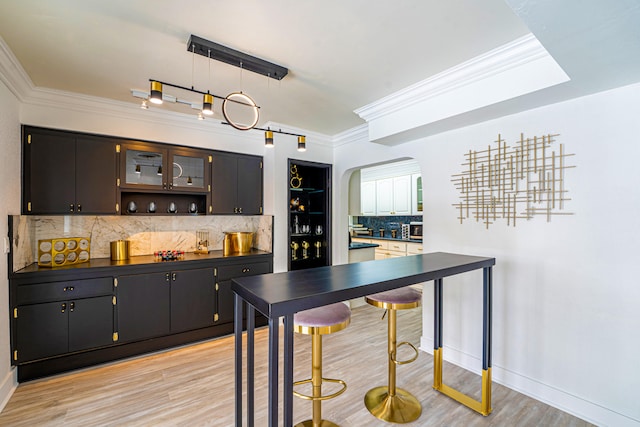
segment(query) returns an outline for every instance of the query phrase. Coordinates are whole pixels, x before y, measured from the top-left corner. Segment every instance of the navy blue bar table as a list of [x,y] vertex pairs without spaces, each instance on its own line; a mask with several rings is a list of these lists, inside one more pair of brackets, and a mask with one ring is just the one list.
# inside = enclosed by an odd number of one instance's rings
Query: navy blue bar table
[[[242,337],[244,306],[247,302],[246,326],[247,330],[247,422],[249,427],[254,427],[254,309],[267,316],[269,325],[268,383],[269,427],[278,427],[279,318],[284,317],[283,406],[284,427],[293,426],[293,316],[295,312],[428,281],[434,280],[434,388],[484,415],[491,413],[491,331],[492,267],[495,263],[495,258],[437,252],[425,254],[348,264],[238,278],[232,280],[232,289],[235,293],[235,423],[237,427],[243,427],[243,398]],[[478,402],[442,383],[442,334],[443,278],[483,268],[483,302],[482,401]]]

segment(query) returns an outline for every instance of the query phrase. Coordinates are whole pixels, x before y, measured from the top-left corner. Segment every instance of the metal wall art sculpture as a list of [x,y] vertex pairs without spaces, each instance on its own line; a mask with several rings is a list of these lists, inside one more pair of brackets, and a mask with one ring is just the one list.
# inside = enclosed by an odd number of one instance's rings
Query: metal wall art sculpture
[[573,215],[565,210],[565,202],[570,200],[565,189],[564,173],[566,169],[574,168],[576,165],[567,165],[565,160],[575,154],[567,154],[563,144],[556,144],[556,135],[550,134],[526,139],[522,133],[519,140],[510,147],[500,134],[493,148],[490,144],[486,150],[475,151],[471,150],[465,154],[462,173],[453,175],[451,180],[460,194],[460,202],[455,204],[461,225],[464,219],[474,219],[485,224],[487,229],[498,219],[506,220],[507,225],[516,226],[517,220],[524,219],[528,220],[538,215],[545,216],[548,223],[554,215]]

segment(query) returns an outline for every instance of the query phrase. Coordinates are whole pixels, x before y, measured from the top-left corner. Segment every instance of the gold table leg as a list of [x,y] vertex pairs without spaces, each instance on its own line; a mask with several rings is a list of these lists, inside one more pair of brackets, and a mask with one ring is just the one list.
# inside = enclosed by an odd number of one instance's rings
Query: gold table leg
[[489,415],[492,411],[491,404],[491,389],[492,385],[491,378],[491,367],[482,370],[482,384],[481,401],[478,401],[451,387],[446,385],[442,381],[442,348],[434,349],[434,381],[433,388],[438,391],[452,398],[462,404],[485,416]]
[[435,279],[434,284],[434,378],[433,388],[484,416],[488,416],[492,412],[491,401],[491,327],[492,295],[492,267],[484,267],[483,272],[483,347],[481,400],[478,401],[451,387],[444,384],[442,376],[443,362],[442,326],[443,320],[443,279]]

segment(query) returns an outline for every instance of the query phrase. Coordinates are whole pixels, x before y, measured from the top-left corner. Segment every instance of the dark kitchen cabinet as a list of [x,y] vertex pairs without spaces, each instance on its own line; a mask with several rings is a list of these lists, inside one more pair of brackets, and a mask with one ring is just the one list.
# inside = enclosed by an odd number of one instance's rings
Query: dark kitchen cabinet
[[[273,272],[273,254],[252,249],[252,254],[240,256],[224,256],[221,250],[184,260],[171,262],[154,262],[152,256],[145,261],[133,259],[126,263],[112,262],[106,259],[93,259],[81,268],[42,268],[34,264],[19,271],[9,273],[9,293],[11,320],[11,346],[12,364],[17,367],[18,382],[58,373],[230,334],[234,328],[234,295],[231,289],[231,280],[236,277]],[[266,325],[266,318],[256,313],[256,325]]]
[[114,332],[114,306],[111,277],[85,280],[34,284],[19,287],[17,299],[18,305],[13,311],[13,317],[15,333],[14,352],[13,357],[15,362],[22,363],[68,353],[111,345],[116,339]]
[[246,276],[250,276],[268,273],[272,271],[271,262],[247,262],[231,265],[225,265],[218,268],[218,284],[216,287],[216,292],[217,296],[216,301],[217,323],[228,323],[234,321],[234,295],[231,289],[231,279]]
[[210,205],[210,175],[212,158],[208,151],[154,143],[130,141],[122,145],[120,168],[120,180],[122,213],[129,215],[205,215]]
[[214,324],[215,308],[215,277],[213,268],[196,269],[122,276],[118,277],[117,296],[118,327],[119,339],[123,342],[133,341],[206,327]]
[[25,126],[23,132],[23,214],[115,214],[119,212],[119,205],[117,199],[117,171],[118,145],[115,139]]
[[125,275],[117,277],[117,328],[120,342],[126,342],[140,340],[168,334],[170,330],[171,272],[159,272],[157,273]]
[[313,162],[289,159],[289,238],[288,263],[289,271],[331,265],[331,165]]
[[221,152],[214,152],[212,166],[212,214],[235,214],[258,215],[263,213],[263,164],[262,157]]
[[210,184],[210,165],[212,160],[209,151],[144,142],[129,142],[122,145],[120,186],[124,189],[140,190],[169,191],[189,193],[208,193]]
[[205,327],[213,325],[215,320],[215,277],[213,268],[198,269],[172,272],[171,291],[171,315],[170,328],[172,333],[181,332]]

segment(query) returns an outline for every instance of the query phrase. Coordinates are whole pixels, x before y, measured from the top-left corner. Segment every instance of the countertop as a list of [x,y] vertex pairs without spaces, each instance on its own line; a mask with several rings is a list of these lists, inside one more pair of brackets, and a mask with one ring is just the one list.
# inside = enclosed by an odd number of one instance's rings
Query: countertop
[[206,254],[198,254],[190,252],[185,253],[182,259],[171,261],[158,261],[155,256],[149,255],[133,256],[126,260],[118,261],[111,260],[110,258],[92,258],[87,262],[57,267],[40,267],[36,262],[30,265],[13,273],[12,276],[19,276],[26,273],[47,272],[51,272],[78,271],[91,269],[110,268],[122,266],[139,266],[155,264],[160,264],[168,266],[174,265],[178,265],[184,262],[205,261],[219,259],[223,259],[227,260],[246,256],[261,255],[267,255],[271,253],[252,248],[250,252],[241,254],[224,255],[222,250],[213,250]]
[[372,248],[379,247],[380,245],[372,243],[356,242],[352,242],[349,246],[349,250],[354,249]]
[[358,238],[365,239],[379,240],[394,241],[401,242],[416,243],[423,243],[423,239],[406,239],[387,237],[374,236],[364,235],[356,235],[351,237],[354,239]]

